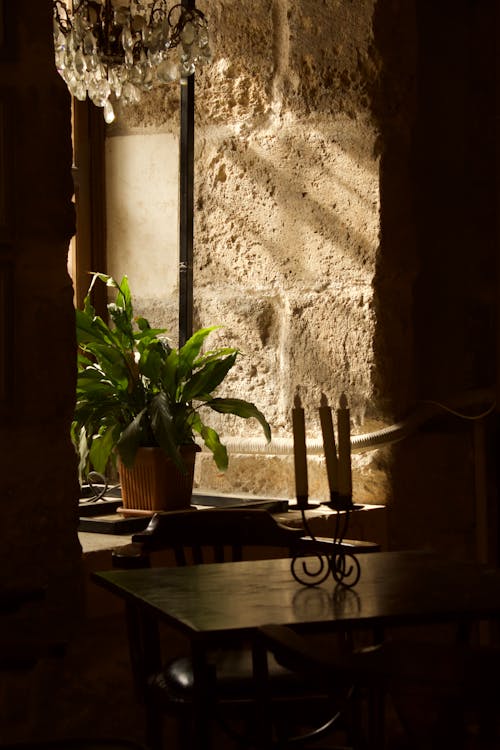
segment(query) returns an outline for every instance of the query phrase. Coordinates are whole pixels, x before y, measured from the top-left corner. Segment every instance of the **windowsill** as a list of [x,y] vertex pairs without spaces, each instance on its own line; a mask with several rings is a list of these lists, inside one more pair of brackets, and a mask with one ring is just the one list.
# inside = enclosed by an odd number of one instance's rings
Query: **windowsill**
[[104,551],[110,551],[117,548],[122,547],[130,543],[131,539],[131,535],[106,534],[87,532],[77,532],[82,549],[83,555]]
[[[387,540],[386,527],[386,507],[381,505],[364,505],[362,509],[351,514],[347,537],[363,540],[378,542],[384,549]],[[131,534],[106,534],[79,531],[78,534],[84,557],[91,556],[95,553],[110,552],[114,549],[125,546],[131,542]],[[308,518],[313,527],[313,533],[323,536],[328,536],[329,525],[328,520],[334,513],[324,506],[307,512]],[[280,523],[294,526],[301,523],[300,516],[294,509],[293,504],[290,504],[290,511],[274,514]]]

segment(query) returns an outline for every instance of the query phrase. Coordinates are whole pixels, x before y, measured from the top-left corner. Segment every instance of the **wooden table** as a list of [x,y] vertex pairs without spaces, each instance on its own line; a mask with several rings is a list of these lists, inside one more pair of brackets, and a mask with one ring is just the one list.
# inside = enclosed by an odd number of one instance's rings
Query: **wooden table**
[[[500,571],[474,563],[451,561],[423,552],[379,552],[361,557],[361,578],[355,589],[347,590],[334,584],[331,578],[319,587],[307,588],[296,582],[291,575],[289,559],[202,565],[183,568],[165,568],[133,570],[116,570],[93,574],[94,581],[135,606],[149,627],[152,621],[163,621],[189,637],[192,648],[198,710],[199,748],[207,748],[204,689],[206,685],[204,652],[211,646],[250,636],[260,626],[267,623],[288,624],[303,632],[315,632],[361,628],[378,628],[411,624],[451,622],[468,626],[473,620],[500,618]],[[142,644],[144,657],[151,668],[158,664],[159,655],[151,653],[150,642]]]

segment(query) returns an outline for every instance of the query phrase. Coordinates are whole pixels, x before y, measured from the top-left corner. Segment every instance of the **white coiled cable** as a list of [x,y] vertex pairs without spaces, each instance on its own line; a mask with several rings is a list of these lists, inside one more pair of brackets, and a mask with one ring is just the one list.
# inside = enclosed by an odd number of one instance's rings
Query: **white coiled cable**
[[[423,424],[443,411],[447,412],[461,419],[472,420],[482,419],[489,415],[496,407],[493,388],[474,391],[452,400],[449,405],[431,400],[423,400],[412,414],[403,420],[370,433],[355,435],[351,435],[351,444],[352,450],[366,450],[400,441],[413,433]],[[276,438],[267,443],[263,438],[255,437],[248,438],[227,436],[221,438],[221,442],[227,447],[229,454],[244,454],[287,455],[293,453],[293,438]],[[323,454],[323,442],[321,438],[313,438],[306,441],[307,454]],[[471,415],[458,410],[478,405],[482,407],[479,413]]]

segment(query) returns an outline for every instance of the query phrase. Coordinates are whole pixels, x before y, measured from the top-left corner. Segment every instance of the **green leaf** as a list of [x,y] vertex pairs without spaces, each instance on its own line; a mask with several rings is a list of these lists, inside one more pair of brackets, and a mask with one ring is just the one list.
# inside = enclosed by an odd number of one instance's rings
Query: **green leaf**
[[89,456],[92,466],[100,473],[105,473],[110,456],[116,441],[116,425],[112,425],[102,430],[102,432],[94,436],[90,447]]
[[133,348],[135,341],[133,327],[133,323],[126,310],[111,302],[107,307],[111,319],[115,327],[115,337],[118,334],[123,345],[129,348]]
[[193,363],[193,369],[200,368],[210,361],[217,359],[217,360],[221,359],[226,356],[233,354],[240,354],[239,350],[233,347],[224,347],[219,349],[215,350],[208,351]]
[[147,409],[143,408],[125,428],[121,433],[117,443],[117,449],[121,459],[125,466],[129,468],[133,465],[137,451],[142,442],[144,431],[143,425],[147,418]]
[[141,316],[135,317],[135,321],[139,329],[139,331],[135,333],[136,338],[140,338],[144,336],[155,337],[159,336],[166,333],[167,329],[159,329],[152,328],[148,320]]
[[84,299],[84,309],[85,313],[91,318],[95,317],[95,310],[91,302],[90,294],[92,287],[94,283],[94,279],[93,279],[90,286],[86,296]]
[[[149,323],[142,318],[138,318],[137,321],[143,320],[148,325],[144,328],[140,328],[140,330],[134,332],[134,338],[138,341],[146,340],[150,339],[152,340],[157,338],[165,333],[167,329],[154,329],[150,327]],[[165,343],[168,347],[170,349],[166,340]]]
[[102,374],[98,379],[87,376],[93,371],[89,370],[78,375],[77,380],[77,394],[81,392],[89,397],[93,397],[99,394],[107,398],[114,394],[113,386],[109,383],[102,380]]
[[118,293],[116,301],[116,305],[123,308],[127,318],[132,328],[133,316],[133,310],[131,294],[128,279],[128,278],[125,274],[118,285],[115,281],[113,285],[118,289]]
[[152,383],[156,384],[160,380],[161,369],[163,360],[161,354],[156,349],[146,348],[142,353],[139,363],[139,369],[140,373],[149,379]]
[[168,400],[164,392],[162,392],[153,397],[149,406],[149,415],[154,436],[159,445],[174,462],[181,472],[186,473],[186,469],[180,455],[178,443],[173,416],[170,410]]
[[193,429],[200,434],[207,448],[212,452],[214,460],[219,470],[224,471],[228,468],[228,456],[226,447],[221,442],[218,434],[214,429],[207,426],[202,422],[197,414],[196,418],[193,422]]
[[168,395],[171,401],[175,401],[177,396],[179,355],[176,349],[171,349],[163,363],[161,371],[160,379],[162,387]]
[[[92,280],[85,303],[84,313],[92,322],[93,326],[98,325],[103,326],[102,331],[113,340],[122,347],[124,346],[133,347],[133,311],[131,295],[127,276],[124,276],[119,284],[113,277],[106,274],[96,273],[92,273]],[[97,279],[101,280],[109,287],[115,288],[117,292],[116,302],[110,302],[107,306],[109,315],[115,326],[114,331],[103,322],[95,313],[94,309],[90,306],[90,293]]]
[[95,283],[98,279],[110,287],[120,290],[121,285],[125,284],[128,289],[128,280],[125,275],[120,283],[120,284],[110,275],[99,272],[91,272],[92,280],[88,292],[89,295]]
[[71,427],[71,438],[79,459],[78,464],[78,473],[80,485],[86,482],[89,469],[89,447],[86,432],[84,427],[80,427],[77,421],[73,421]]
[[206,338],[212,331],[217,329],[218,325],[211,327],[200,329],[193,334],[179,350],[179,382],[189,374],[193,367],[195,361]]
[[76,309],[75,313],[77,341],[78,345],[89,341],[102,340],[102,336],[98,336],[98,334],[93,323],[95,316],[92,317],[82,310]]
[[77,377],[77,381],[81,381],[85,379],[90,379],[99,381],[103,381],[103,372],[100,366],[88,360],[86,366],[79,370]]
[[92,277],[91,283],[89,287],[88,294],[90,294],[95,283],[98,279],[105,283],[108,286],[115,286],[116,283],[112,277],[106,274],[98,272],[89,272]]
[[262,413],[257,408],[253,403],[240,399],[220,398],[216,398],[206,402],[205,405],[220,413],[232,414],[244,418],[256,418],[262,426],[267,442],[271,441],[271,429],[269,424]]
[[77,360],[78,370],[80,371],[92,365],[94,361],[84,354],[80,348],[77,353]]
[[201,369],[194,373],[184,386],[181,395],[182,399],[188,402],[195,398],[201,399],[205,399],[209,398],[211,393],[218,387],[234,364],[237,354],[236,352],[222,359],[210,361]]
[[123,348],[119,339],[115,336],[113,332],[98,315],[91,318],[84,312],[80,310],[75,310],[76,322],[77,343],[82,346],[91,343],[98,343],[115,346],[120,349]]
[[106,385],[108,389],[117,395],[130,390],[129,386],[132,381],[131,372],[122,358],[120,358],[115,362],[106,361],[104,358],[99,358],[102,360],[98,363],[92,363],[79,371],[77,378],[77,388],[84,388],[87,384],[91,387],[92,382],[99,382]]
[[77,445],[77,434],[84,434],[88,443],[79,445],[83,453],[88,445],[97,469],[103,471],[105,459],[113,455],[115,446],[125,465],[132,466],[139,445],[159,445],[180,469],[185,470],[178,447],[193,441],[193,431],[198,432],[211,452],[219,469],[225,469],[228,463],[227,450],[221,443],[217,432],[203,423],[191,404],[196,401],[218,412],[258,420],[269,441],[270,428],[262,413],[252,404],[241,399],[211,398],[212,392],[217,389],[235,363],[239,351],[231,346],[200,353],[209,334],[219,327],[215,326],[200,329],[177,351],[163,336],[165,329],[153,329],[144,317],[133,318],[133,304],[127,277],[123,277],[120,283],[107,274],[93,273],[89,293],[98,280],[117,290],[115,301],[108,304],[109,325],[96,314],[87,294],[83,310],[76,310],[77,340],[79,344],[77,394],[71,437]]

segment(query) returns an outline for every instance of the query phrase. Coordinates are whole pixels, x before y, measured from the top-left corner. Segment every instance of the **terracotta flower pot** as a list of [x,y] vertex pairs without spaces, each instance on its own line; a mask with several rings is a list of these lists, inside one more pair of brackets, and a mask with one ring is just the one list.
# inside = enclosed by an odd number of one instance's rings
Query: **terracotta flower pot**
[[201,449],[194,444],[180,447],[180,452],[187,469],[187,473],[183,474],[160,448],[139,448],[133,466],[129,469],[120,462],[119,467],[123,504],[123,510],[129,514],[133,514],[136,510],[138,515],[153,513],[157,511],[176,510],[189,508],[191,501],[196,453]]

